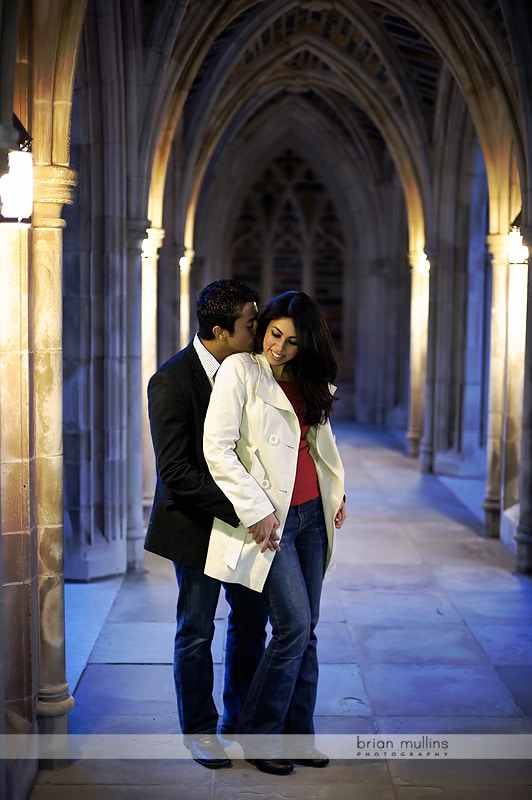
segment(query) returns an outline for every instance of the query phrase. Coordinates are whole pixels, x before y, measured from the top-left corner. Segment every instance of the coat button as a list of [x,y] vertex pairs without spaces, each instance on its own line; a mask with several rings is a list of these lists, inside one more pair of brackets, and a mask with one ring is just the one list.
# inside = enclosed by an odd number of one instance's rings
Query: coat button
[[264,479],[262,481],[262,488],[265,489],[269,489],[271,486],[270,480]]
[[269,444],[274,445],[278,445],[280,442],[280,437],[277,435],[273,434],[269,436],[268,440]]

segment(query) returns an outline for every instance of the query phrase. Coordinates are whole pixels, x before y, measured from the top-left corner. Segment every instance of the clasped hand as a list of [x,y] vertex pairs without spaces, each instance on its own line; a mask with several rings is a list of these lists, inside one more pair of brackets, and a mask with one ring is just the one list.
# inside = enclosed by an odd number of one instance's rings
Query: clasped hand
[[261,544],[261,552],[265,552],[267,549],[273,551],[280,551],[278,531],[280,522],[272,511],[268,516],[248,527],[248,531],[251,535],[254,541]]

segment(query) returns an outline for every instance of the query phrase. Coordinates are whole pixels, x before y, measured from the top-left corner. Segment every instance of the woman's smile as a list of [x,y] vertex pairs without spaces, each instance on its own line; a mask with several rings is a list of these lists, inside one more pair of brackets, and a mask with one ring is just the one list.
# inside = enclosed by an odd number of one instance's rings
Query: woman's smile
[[281,318],[270,322],[265,333],[263,343],[263,350],[275,376],[278,379],[282,377],[284,366],[294,359],[298,352],[298,347],[294,323],[291,318]]

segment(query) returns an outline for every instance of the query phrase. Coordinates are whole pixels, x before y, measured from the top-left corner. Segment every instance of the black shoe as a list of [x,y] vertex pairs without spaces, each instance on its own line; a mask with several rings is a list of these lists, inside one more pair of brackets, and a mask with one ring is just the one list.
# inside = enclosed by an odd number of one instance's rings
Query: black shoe
[[222,747],[215,734],[203,733],[205,734],[198,734],[187,737],[187,743],[194,761],[203,766],[210,769],[230,768],[233,766],[231,760],[227,758],[225,752]]
[[305,766],[317,768],[322,768],[326,767],[329,763],[329,757],[318,757],[320,758],[294,759],[293,758],[294,763]]
[[284,759],[245,759],[249,763],[257,767],[257,769],[263,772],[276,775],[287,775],[293,772],[293,766],[292,762]]

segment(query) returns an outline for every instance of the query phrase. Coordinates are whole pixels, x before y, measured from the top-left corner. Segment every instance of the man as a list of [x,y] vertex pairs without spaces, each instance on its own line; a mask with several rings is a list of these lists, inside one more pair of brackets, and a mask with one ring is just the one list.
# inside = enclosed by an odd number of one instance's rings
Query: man
[[[213,520],[215,516],[235,527],[240,523],[233,507],[211,478],[203,454],[203,425],[217,367],[231,353],[251,350],[258,311],[258,294],[238,281],[225,279],[209,284],[200,292],[197,302],[198,333],[189,344],[160,367],[148,383],[148,409],[157,469],[156,490],[144,548],[173,561],[178,582],[177,619],[174,655],[174,674],[178,711],[182,731],[195,761],[209,768],[232,767],[217,737],[218,713],[213,698],[213,666],[211,648],[214,631],[214,620],[221,584],[203,573]],[[229,606],[224,683],[224,709],[220,733],[234,733],[240,707],[264,650],[266,618],[261,595],[237,584],[225,584],[224,589]]]

